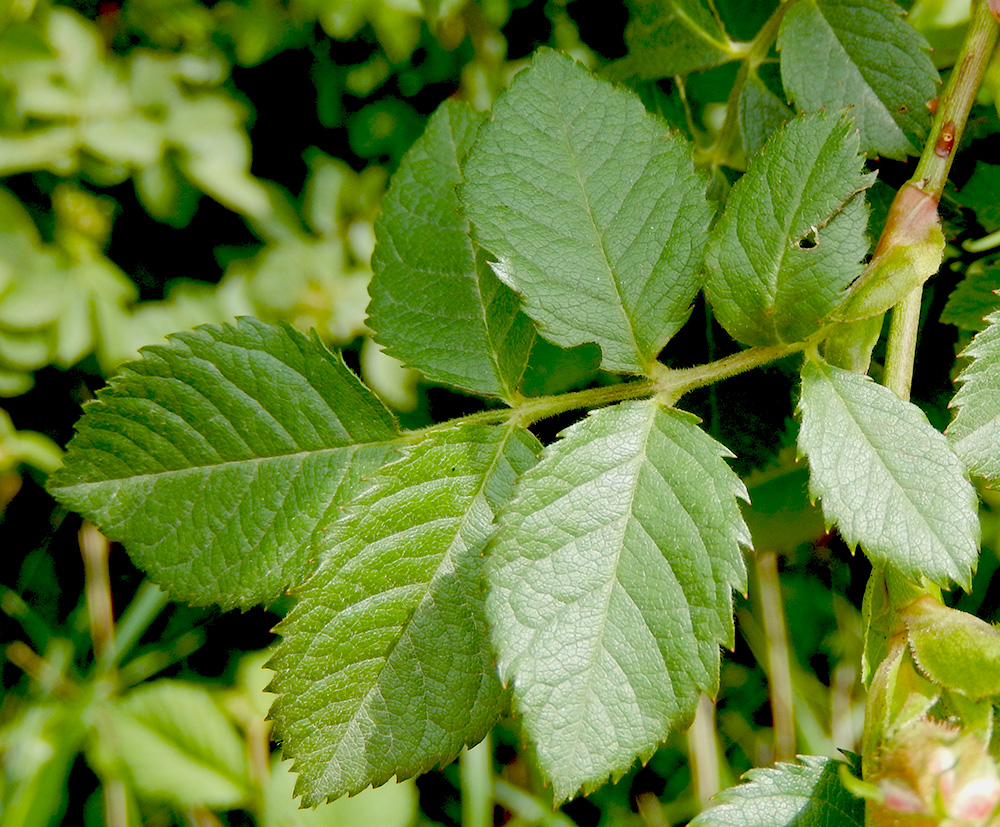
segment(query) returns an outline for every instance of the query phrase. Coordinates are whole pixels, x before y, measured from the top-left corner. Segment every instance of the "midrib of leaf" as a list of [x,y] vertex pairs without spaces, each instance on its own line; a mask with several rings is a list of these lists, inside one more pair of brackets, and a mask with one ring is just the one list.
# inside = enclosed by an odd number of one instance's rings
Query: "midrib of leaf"
[[[729,42],[719,41],[710,36],[708,32],[698,26],[682,8],[677,2],[672,4],[677,13],[677,17],[681,19],[687,28],[698,37],[707,43],[717,48],[724,53],[732,53],[732,49]],[[713,18],[718,22],[721,30],[725,31],[715,11],[714,6],[711,2],[709,4]]]
[[641,356],[643,352],[639,345],[635,329],[634,321],[627,312],[620,285],[611,263],[605,246],[603,234],[600,230],[593,214],[591,199],[578,162],[577,154],[570,140],[567,130],[567,126],[570,121],[561,105],[561,101],[555,100],[561,114],[561,132],[566,151],[568,157],[572,158],[574,174],[583,202],[586,206],[589,223],[606,269],[614,288],[622,316],[630,333],[633,348],[637,355]]
[[[436,586],[443,576],[455,568],[453,564],[453,553],[457,547],[465,542],[463,533],[468,527],[476,506],[485,498],[485,489],[494,472],[508,442],[513,435],[514,425],[508,423],[506,436],[496,442],[496,450],[488,467],[483,474],[468,507],[458,520],[440,518],[411,526],[379,540],[382,542],[417,528],[437,524],[455,523],[454,536],[423,591],[423,596],[399,627],[400,631],[394,638],[385,654],[369,689],[356,706],[349,722],[345,722],[345,729],[354,727],[359,712],[367,707],[370,700],[380,688],[379,680],[400,644],[407,638],[414,619],[430,601]],[[351,606],[347,611],[356,611],[369,602],[383,599],[386,594],[407,590],[408,586],[371,596]],[[455,481],[477,476],[471,473],[451,479]],[[338,754],[345,739],[341,738],[334,754]]]
[[914,502],[910,496],[910,489],[906,488],[896,477],[896,472],[891,469],[883,459],[881,451],[873,449],[877,442],[869,430],[864,427],[862,423],[858,421],[848,400],[843,397],[837,390],[836,386],[829,378],[825,372],[823,372],[824,377],[841,401],[843,409],[850,415],[851,421],[868,444],[873,448],[872,453],[877,459],[879,464],[891,479],[896,483],[899,490],[903,492],[912,510],[917,513],[921,523],[928,529],[929,533],[936,537],[944,546],[948,545],[945,539],[939,536],[921,511],[919,504]]

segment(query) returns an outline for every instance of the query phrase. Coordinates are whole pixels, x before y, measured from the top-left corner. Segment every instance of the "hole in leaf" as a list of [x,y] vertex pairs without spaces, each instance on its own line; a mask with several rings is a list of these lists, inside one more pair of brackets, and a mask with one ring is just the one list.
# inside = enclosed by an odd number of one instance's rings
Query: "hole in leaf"
[[810,227],[809,231],[795,243],[795,246],[800,249],[812,249],[819,246],[819,242],[818,231],[816,227]]

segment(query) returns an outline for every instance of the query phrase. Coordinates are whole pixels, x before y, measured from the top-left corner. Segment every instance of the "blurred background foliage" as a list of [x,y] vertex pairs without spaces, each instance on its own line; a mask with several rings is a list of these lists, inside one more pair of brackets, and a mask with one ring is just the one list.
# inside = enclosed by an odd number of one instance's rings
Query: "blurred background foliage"
[[[685,65],[665,65],[656,47],[656,0],[75,0],[0,0],[0,646],[0,824],[356,825],[469,824],[483,765],[493,772],[496,824],[666,825],[684,823],[745,770],[802,752],[831,755],[856,744],[864,714],[859,688],[860,596],[868,572],[824,527],[805,495],[804,472],[790,453],[793,401],[782,365],[692,396],[689,403],[736,453],[756,506],[747,514],[760,550],[749,599],[738,599],[738,647],[725,658],[719,703],[622,781],[554,812],[514,719],[498,727],[491,741],[440,772],[305,812],[291,801],[292,779],[269,742],[263,663],[282,604],[240,615],[170,604],[116,546],[54,505],[43,489],[84,403],[121,363],[170,332],[245,315],[316,329],[412,427],[476,409],[478,402],[427,383],[379,351],[366,336],[365,316],[374,220],[390,174],[440,101],[452,95],[484,110],[539,44],[567,51],[595,70],[631,82],[646,104],[707,153],[715,146],[741,50],[778,3],[715,0],[727,48],[687,53]],[[751,85],[763,114],[726,157],[702,157],[724,187],[785,111],[779,76],[766,63]],[[670,364],[705,362],[734,348],[701,304],[664,357]],[[966,25],[960,2],[907,3],[944,69]],[[972,207],[968,235],[996,232],[995,165],[967,169],[953,210]],[[915,392],[920,403],[947,421],[942,394],[956,350],[972,333],[959,301],[941,339],[943,374]],[[969,291],[992,294],[1000,267],[988,257],[969,266],[957,251],[954,281],[970,269]],[[984,554],[971,611],[996,611],[997,596],[986,587],[998,565],[994,552]],[[591,374],[536,378],[541,389],[589,381]],[[887,161],[880,169],[883,181],[898,185],[910,172]],[[987,94],[976,115],[991,135],[997,119]],[[988,513],[985,547],[999,547],[997,522]]]

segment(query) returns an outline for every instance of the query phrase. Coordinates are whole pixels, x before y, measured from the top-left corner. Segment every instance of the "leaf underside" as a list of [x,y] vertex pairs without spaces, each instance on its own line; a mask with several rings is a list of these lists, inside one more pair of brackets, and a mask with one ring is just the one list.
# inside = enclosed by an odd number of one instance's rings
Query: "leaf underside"
[[[842,763],[829,758],[816,756],[800,756],[800,764],[781,763],[772,768],[752,769],[744,777],[747,782],[725,790],[717,796],[718,805],[701,813],[690,823],[690,827],[860,827],[864,824],[864,801],[847,790],[838,778]],[[860,759],[855,758],[853,772],[860,774]]]
[[231,608],[274,600],[309,570],[316,527],[360,486],[364,477],[380,465],[390,441],[398,436],[392,416],[343,362],[320,343],[286,326],[273,326],[244,318],[234,326],[204,327],[172,337],[169,346],[144,348],[142,360],[128,363],[87,408],[61,469],[50,478],[49,489],[59,501],[94,521],[111,539],[124,542],[135,562],[176,599]]
[[386,351],[431,379],[478,394],[512,399],[524,371],[534,334],[530,320],[520,311],[518,296],[491,272],[485,255],[470,238],[468,220],[463,216],[455,189],[462,179],[460,167],[484,117],[455,101],[446,101],[431,118],[424,133],[405,155],[387,193],[376,226],[377,245],[372,260],[374,274],[370,287],[369,324]]
[[979,525],[975,493],[962,464],[943,435],[931,426],[921,410],[864,376],[810,360],[803,368],[799,446],[810,462],[810,494],[820,498],[828,524],[836,524],[845,541],[854,546],[860,544],[874,564],[894,566],[913,580],[923,576],[945,588],[951,580],[968,587],[978,554]]
[[516,703],[544,771],[553,780],[556,801],[594,790],[610,776],[620,777],[637,757],[647,758],[672,729],[690,720],[700,693],[717,688],[720,644],[733,644],[731,588],[745,588],[745,569],[739,545],[749,545],[749,534],[737,504],[746,490],[722,458],[729,453],[702,431],[693,416],[651,401],[626,403],[594,412],[546,450],[542,461],[520,480],[517,497],[501,513],[498,530],[487,557],[487,607],[502,680],[513,683]]
[[869,251],[866,235],[867,209],[860,193],[874,181],[874,174],[864,173],[857,134],[849,118],[825,113],[798,116],[775,134],[732,189],[723,216],[713,230],[706,258],[708,273],[706,290],[720,324],[735,338],[747,345],[768,345],[801,341],[820,327],[829,312],[838,304],[846,287],[861,273],[863,256]]
[[509,425],[501,427],[466,426],[428,436],[400,459],[384,467],[339,523],[328,527],[329,546],[319,571],[297,591],[299,601],[278,629],[284,639],[270,665],[277,673],[270,689],[280,694],[271,709],[284,739],[284,754],[296,759],[297,790],[306,806],[383,783],[395,774],[401,779],[449,762],[461,748],[481,740],[507,705],[485,629],[481,576],[483,548],[492,531],[494,516],[509,496],[517,477],[534,463],[541,445],[525,430]]
[[473,227],[473,238],[495,255],[495,273],[524,297],[524,307],[548,340],[567,347],[595,341],[602,349],[605,369],[640,373],[647,370],[668,340],[683,325],[700,285],[699,272],[711,210],[705,196],[707,178],[694,170],[690,145],[651,115],[633,94],[596,79],[570,58],[543,49],[498,100],[466,162],[460,194]]
[[957,378],[961,386],[950,404],[957,409],[957,413],[947,432],[956,452],[973,472],[995,484],[1000,483],[1000,397],[1000,310],[988,316],[986,328],[976,335],[964,354],[972,360]]
[[923,36],[902,19],[902,11],[895,3],[878,0],[802,0],[791,7],[782,22],[777,43],[784,87],[802,112],[850,107],[861,135],[861,146],[866,152],[899,160],[917,153],[929,129],[930,113],[926,104],[937,95],[938,75],[928,54],[930,49]]

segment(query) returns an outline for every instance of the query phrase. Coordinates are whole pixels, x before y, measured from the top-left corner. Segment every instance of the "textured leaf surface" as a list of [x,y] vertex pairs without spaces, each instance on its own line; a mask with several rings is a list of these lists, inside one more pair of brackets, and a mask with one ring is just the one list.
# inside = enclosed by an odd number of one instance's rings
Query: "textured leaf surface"
[[801,111],[852,107],[864,151],[897,159],[917,153],[929,127],[930,117],[926,104],[937,95],[938,75],[928,55],[929,46],[921,35],[902,19],[902,11],[895,3],[884,0],[802,0],[789,9],[782,23],[778,39],[784,86]]
[[743,139],[743,148],[747,155],[754,155],[761,150],[770,136],[785,123],[791,120],[794,115],[793,111],[767,87],[757,70],[750,70],[744,87],[740,94],[738,111],[740,128]]
[[[801,764],[782,763],[773,768],[751,770],[744,776],[746,783],[724,790],[717,798],[720,804],[703,812],[691,822],[690,827],[861,827],[864,823],[864,801],[852,795],[838,779],[841,762],[818,756],[800,756]],[[854,771],[860,773],[860,761],[855,761]]]
[[424,133],[404,157],[385,198],[376,228],[377,244],[372,261],[374,274],[370,287],[369,323],[377,340],[392,355],[431,378],[476,393],[512,398],[524,370],[534,335],[530,320],[520,311],[518,296],[494,275],[477,245],[472,240],[455,189],[462,179],[460,167],[484,117],[455,101],[446,101],[430,120]]
[[973,472],[994,483],[1000,482],[1000,310],[987,317],[988,326],[975,337],[964,355],[973,359],[957,379],[962,385],[951,404],[957,408],[957,414],[947,431],[955,450]]
[[613,78],[624,80],[656,80],[719,65],[738,56],[707,0],[632,0],[629,4],[631,15],[624,34],[629,55],[612,65],[608,72]]
[[290,329],[243,318],[236,326],[206,327],[173,337],[170,346],[146,348],[142,360],[127,364],[84,413],[62,469],[50,478],[50,490],[62,503],[93,520],[108,536],[125,544],[134,560],[176,599],[233,607],[271,600],[306,573],[315,531],[337,504],[351,496],[361,477],[378,467],[397,431],[391,415],[336,356],[317,341]]
[[952,580],[968,587],[978,552],[979,527],[975,493],[960,462],[943,435],[933,428],[918,407],[895,396],[891,391],[858,374],[810,361],[803,369],[802,380],[800,448],[808,458],[811,470],[810,491],[820,498],[828,524],[836,524],[843,538],[852,546],[860,544],[875,565],[890,564],[915,581],[922,575],[944,587]]
[[493,529],[493,516],[508,498],[517,477],[535,462],[540,446],[528,432],[518,428],[469,426],[429,436],[402,459],[385,467],[341,522],[329,528],[330,550],[319,571],[299,590],[300,601],[278,628],[284,639],[271,665],[277,673],[272,689],[280,694],[272,709],[284,739],[284,754],[295,758],[299,792],[307,805],[383,783],[394,774],[404,778],[451,760],[463,746],[482,740],[506,704],[485,630],[481,577],[483,548]]
[[695,417],[652,401],[626,403],[594,412],[546,450],[542,461],[519,482],[517,498],[501,513],[500,527],[487,555],[487,607],[502,680],[513,683],[517,707],[558,800],[597,788],[610,775],[620,777],[637,757],[648,757],[672,728],[689,721],[701,691],[713,691],[718,681],[720,643],[733,644],[731,588],[745,588],[745,569],[739,546],[750,540],[737,503],[746,490],[722,458],[728,452],[697,427]]
[[603,367],[626,372],[644,372],[688,316],[691,302],[700,287],[699,272],[711,210],[705,198],[706,178],[694,171],[690,146],[683,138],[668,133],[632,94],[591,77],[577,62],[550,51],[542,51],[495,104],[492,120],[484,126],[465,166],[466,181],[460,192],[473,225],[474,237],[497,257],[496,274],[525,297],[525,308],[547,339],[566,347],[595,341],[603,350]]
[[723,215],[714,229],[707,254],[708,282],[706,289],[721,325],[737,340],[754,346],[800,341],[819,328],[826,314],[838,303],[846,286],[862,272],[861,258],[869,251],[866,235],[867,209],[860,193],[874,181],[874,175],[863,173],[857,133],[849,119],[822,113],[797,117],[775,135],[733,188]]

